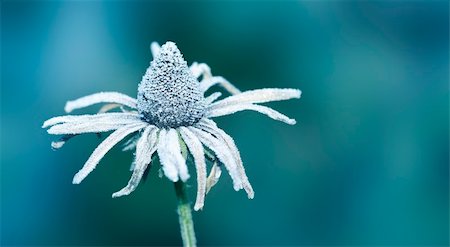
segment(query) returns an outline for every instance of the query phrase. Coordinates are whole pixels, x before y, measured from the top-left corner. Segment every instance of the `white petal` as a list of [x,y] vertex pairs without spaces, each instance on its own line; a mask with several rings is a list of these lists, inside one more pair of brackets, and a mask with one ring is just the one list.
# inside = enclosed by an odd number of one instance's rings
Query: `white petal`
[[[176,163],[177,163],[175,156],[172,152],[173,150],[172,145],[171,147],[172,142],[169,137],[168,132],[166,129],[161,129],[159,134],[158,147],[158,151],[157,149],[158,154],[163,170],[165,176],[170,180],[174,182],[177,182],[179,178],[178,176],[179,172],[178,168]],[[179,143],[178,146],[179,148]],[[181,151],[180,154],[181,156]]]
[[283,114],[268,107],[259,105],[251,104],[238,104],[236,105],[232,105],[212,110],[207,111],[207,117],[215,117],[233,114],[234,113],[245,110],[251,110],[259,112],[266,115],[271,118],[275,120],[281,121],[291,125],[293,125],[296,123],[295,119],[292,119]]
[[92,121],[81,123],[68,123],[60,124],[53,126],[46,131],[50,134],[58,135],[61,134],[73,134],[92,133],[96,133],[105,132],[118,129],[122,127],[132,124],[144,123],[139,120],[133,120],[126,124],[122,123],[114,123],[106,122]]
[[93,105],[99,103],[115,103],[127,106],[134,109],[136,108],[137,100],[126,95],[121,93],[115,92],[101,92],[82,97],[72,101],[69,101],[66,103],[65,110],[68,113],[76,109],[78,109]]
[[157,151],[162,167],[165,176],[169,178],[170,181],[177,182],[178,180],[178,173],[177,169],[175,165],[171,160],[171,155],[169,150],[168,152],[167,141],[167,132],[165,129],[161,129],[159,133],[159,138],[157,146]]
[[176,130],[174,129],[169,129],[168,134],[167,132],[167,137],[169,145],[169,149],[171,153],[177,167],[181,180],[184,182],[190,177],[189,175],[187,166],[184,158],[181,151],[180,143],[178,135]]
[[117,192],[112,195],[112,197],[119,197],[124,195],[128,195],[136,189],[142,178],[144,173],[151,161],[152,154],[156,151],[156,139],[153,137],[149,138],[152,135],[156,136],[157,128],[154,126],[147,126],[144,131],[137,143],[136,147],[135,162],[135,166],[131,177],[126,187]]
[[153,59],[158,55],[161,47],[160,46],[157,42],[152,42],[150,47],[151,49],[151,54],[152,52]]
[[126,136],[145,127],[148,124],[142,123],[133,125],[125,126],[115,131],[104,140],[94,151],[86,162],[82,169],[74,176],[73,181],[74,184],[79,184],[89,173],[93,171],[98,163],[108,151]]
[[218,84],[232,94],[239,94],[242,92],[238,89],[232,84],[224,78],[220,76],[213,76],[215,77],[205,78],[200,82],[200,89],[204,92],[205,92],[211,87],[217,84]]
[[214,121],[208,119],[204,119],[197,124],[204,130],[210,133],[215,136],[226,144],[230,150],[237,164],[237,168],[245,190],[249,198],[253,200],[254,192],[252,187],[245,172],[245,169],[238,149],[232,137],[225,133],[222,129],[218,128]]
[[196,201],[194,206],[194,210],[198,210],[203,208],[206,191],[206,177],[207,179],[206,170],[206,165],[204,153],[202,144],[195,135],[195,134],[185,127],[180,127],[179,130],[182,137],[185,143],[193,157],[196,168],[197,178],[197,184],[198,184]]
[[296,98],[300,98],[301,91],[296,89],[278,89],[264,89],[252,90],[248,91],[238,94],[230,96],[222,100],[216,102],[211,105],[209,109],[217,109],[237,104],[252,103],[250,104],[262,103],[285,100]]
[[206,186],[206,193],[209,193],[210,189],[214,186],[215,186],[217,182],[218,182],[222,172],[221,169],[221,168],[217,163],[216,161],[215,161],[212,167],[209,175],[207,179]]
[[103,121],[110,122],[125,121],[125,124],[127,120],[139,120],[140,118],[137,113],[128,113],[114,112],[112,113],[100,113],[96,114],[76,115],[69,115],[54,117],[48,120],[43,123],[42,128],[46,128],[53,125],[63,123],[70,123],[79,122],[79,123],[91,121]]
[[220,92],[216,92],[212,94],[205,98],[205,101],[206,105],[209,105],[216,100],[222,95]]
[[203,79],[207,78],[211,78],[212,76],[210,68],[207,64],[194,62],[190,67],[190,69],[194,77],[198,78],[203,75]]
[[201,142],[213,151],[221,162],[224,164],[233,181],[233,186],[236,191],[243,188],[242,182],[240,178],[239,174],[237,170],[237,165],[228,147],[224,142],[217,139],[209,133],[197,128],[193,127],[188,127],[198,138]]

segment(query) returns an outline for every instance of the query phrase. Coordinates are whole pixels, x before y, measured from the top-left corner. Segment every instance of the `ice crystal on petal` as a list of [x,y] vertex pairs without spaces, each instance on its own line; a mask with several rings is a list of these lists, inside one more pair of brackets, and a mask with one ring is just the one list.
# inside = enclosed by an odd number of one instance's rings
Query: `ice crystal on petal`
[[[294,89],[261,89],[242,92],[221,76],[213,76],[208,64],[195,62],[189,67],[174,42],[168,42],[160,47],[155,41],[151,46],[153,60],[138,86],[137,100],[117,92],[102,92],[89,95],[67,102],[65,109],[68,112],[98,104],[104,104],[96,114],[88,115],[68,115],[51,118],[44,122],[42,128],[48,128],[48,134],[63,135],[59,140],[52,142],[53,149],[59,149],[71,138],[77,135],[87,133],[113,132],[103,140],[90,156],[83,167],[73,178],[73,183],[78,184],[95,169],[100,160],[117,144],[131,135],[124,145],[123,150],[135,150],[135,159],[130,168],[133,173],[126,186],[112,196],[114,197],[126,196],[135,190],[152,162],[152,156],[158,155],[161,166],[160,177],[164,175],[173,182],[189,180],[186,151],[192,156],[197,178],[197,195],[194,210],[203,209],[205,196],[218,181],[224,167],[231,177],[235,190],[245,189],[249,198],[254,198],[254,192],[245,171],[239,151],[232,137],[219,128],[211,118],[227,115],[246,110],[256,111],[276,120],[295,125],[294,120],[271,108],[259,104],[275,101],[286,100],[301,97],[301,91]],[[205,97],[204,93],[216,84],[232,95],[221,99],[221,92],[214,92]],[[206,163],[206,158],[213,162],[212,168]]]

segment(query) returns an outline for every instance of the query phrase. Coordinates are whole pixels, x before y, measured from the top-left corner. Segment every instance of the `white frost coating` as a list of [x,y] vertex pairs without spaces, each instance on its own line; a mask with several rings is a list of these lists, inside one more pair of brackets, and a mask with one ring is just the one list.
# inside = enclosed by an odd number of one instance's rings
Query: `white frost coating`
[[178,175],[178,170],[175,164],[174,158],[172,155],[169,145],[167,136],[167,132],[165,129],[161,129],[159,135],[159,139],[158,144],[157,151],[162,167],[165,176],[170,180],[174,182],[177,182],[179,178]]
[[236,94],[240,93],[240,90],[235,87],[235,86],[221,76],[212,76],[211,70],[209,66],[207,64],[194,62],[190,67],[190,69],[193,75],[197,78],[201,76],[203,76],[202,80],[200,82],[200,88],[203,93],[205,92],[211,87],[217,84],[218,84],[232,94]]
[[210,67],[206,64],[205,63],[201,63],[193,62],[193,64],[189,67],[191,71],[195,78],[200,78],[198,77],[203,76],[203,79],[207,78],[211,78],[212,76]]
[[192,73],[177,46],[172,42],[166,42],[161,48],[158,54],[150,64],[138,87],[137,106],[139,112],[144,120],[161,128],[176,128],[180,126],[185,126],[192,125],[202,118],[205,112],[206,107],[203,94],[199,88],[199,83]]
[[137,100],[126,95],[121,93],[115,92],[101,92],[82,97],[72,101],[69,101],[66,103],[65,110],[68,113],[76,109],[78,109],[93,105],[99,103],[115,103],[127,106],[131,108],[136,109]]
[[214,152],[219,160],[224,164],[233,181],[233,188],[237,191],[243,188],[242,182],[240,178],[239,174],[237,170],[237,165],[229,149],[226,144],[217,139],[209,133],[197,128],[193,127],[188,127],[198,138],[200,141]]
[[194,206],[194,210],[197,211],[203,208],[206,191],[206,182],[207,176],[206,165],[203,147],[201,143],[195,135],[195,134],[190,131],[185,127],[180,127],[179,130],[182,137],[185,143],[193,157],[196,168],[197,178],[197,184],[198,184],[196,201]]
[[94,151],[86,162],[81,170],[74,176],[73,181],[74,184],[79,184],[88,174],[94,170],[96,166],[99,162],[109,150],[125,137],[128,135],[145,127],[146,125],[144,122],[139,124],[135,124],[126,126],[119,129],[114,132],[105,139]]
[[198,125],[204,130],[212,134],[223,141],[227,145],[231,152],[237,164],[237,168],[241,179],[243,183],[244,188],[250,199],[253,199],[254,195],[254,192],[252,187],[245,172],[245,169],[238,149],[233,139],[221,129],[217,127],[214,121],[207,119],[203,119]]
[[241,93],[242,92],[231,83],[224,78],[220,76],[213,76],[215,77],[207,78],[203,79],[200,83],[200,87],[202,91],[202,92],[206,92],[208,89],[217,84],[218,84],[223,87],[223,88],[229,92],[234,95]]
[[285,100],[296,98],[300,98],[301,94],[301,91],[296,89],[274,89],[264,89],[252,90],[248,91],[235,95],[230,96],[222,100],[215,102],[208,107],[212,110],[237,104],[252,103],[250,104],[262,103]]
[[291,125],[293,125],[296,123],[295,119],[292,119],[281,113],[268,107],[259,105],[251,104],[239,104],[235,105],[232,105],[208,111],[207,116],[208,117],[215,117],[233,114],[234,113],[245,110],[251,110],[259,112],[266,115],[271,118],[275,120],[281,121]]
[[47,130],[48,133],[56,135],[63,134],[73,134],[92,133],[96,133],[105,132],[117,129],[128,125],[135,124],[144,123],[139,120],[132,120],[132,121],[113,123],[101,121],[80,122],[72,123],[66,123],[60,124],[53,126]]
[[205,102],[208,106],[210,104],[219,98],[222,94],[223,93],[217,92],[214,93],[205,98]]
[[221,167],[216,163],[218,162],[214,162],[209,175],[207,179],[206,186],[206,193],[210,193],[209,192],[214,185],[218,182],[222,172]]
[[160,46],[157,42],[152,42],[150,46],[151,52],[154,59],[159,53],[161,47]]
[[215,136],[226,144],[230,150],[234,158],[237,165],[237,168],[245,190],[250,200],[254,198],[254,191],[251,185],[245,172],[245,169],[238,149],[232,137],[225,133],[222,129],[218,128],[215,122],[209,119],[204,119],[197,125],[202,129],[210,133]]
[[135,160],[135,164],[133,172],[131,177],[126,187],[123,188],[119,191],[112,194],[113,198],[122,196],[127,195],[134,191],[139,184],[142,178],[144,173],[151,161],[152,154],[156,151],[156,143],[155,138],[150,138],[151,135],[156,135],[157,128],[153,126],[147,126],[144,131],[137,143],[136,147]]
[[179,176],[184,183],[190,177],[186,163],[181,151],[180,143],[178,135],[176,130],[171,128],[172,129],[169,129],[166,136],[167,140],[167,141],[172,158],[175,163],[176,167],[177,167]]
[[136,120],[140,120],[138,113],[123,113],[115,112],[113,113],[100,113],[96,114],[76,115],[70,115],[54,117],[49,119],[43,123],[42,128],[46,128],[53,125],[57,124],[66,123],[72,123],[76,122],[81,123],[91,121],[100,121],[113,122],[117,123],[121,121]]

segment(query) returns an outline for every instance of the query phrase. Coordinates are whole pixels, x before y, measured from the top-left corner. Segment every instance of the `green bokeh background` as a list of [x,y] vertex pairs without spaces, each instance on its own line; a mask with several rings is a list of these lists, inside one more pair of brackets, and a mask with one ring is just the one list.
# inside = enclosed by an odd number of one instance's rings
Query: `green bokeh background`
[[[49,143],[57,137],[47,135],[40,125],[50,117],[63,114],[65,101],[99,91],[119,91],[135,97],[138,83],[151,59],[149,45],[151,41],[175,41],[189,63],[196,61],[209,63],[214,74],[223,76],[243,90],[269,87],[298,88],[303,91],[302,99],[274,103],[269,105],[297,120],[297,125],[289,126],[253,112],[243,112],[215,119],[225,131],[235,138],[256,193],[255,200],[248,200],[244,192],[234,192],[227,173],[207,197],[204,211],[194,213],[195,227],[200,245],[448,245],[449,221],[449,83],[449,1],[356,1],[174,2],[112,1],[53,2],[1,1],[1,245],[180,245],[173,185],[166,178],[158,179],[156,166],[152,169],[148,178],[131,196],[112,200],[111,194],[127,184],[132,154],[115,148],[103,159],[96,170],[80,185],[71,185],[72,177],[100,141],[94,134],[76,137],[58,151],[52,151]],[[195,180],[191,178],[189,193],[195,195]],[[78,113],[96,112],[97,106]]]

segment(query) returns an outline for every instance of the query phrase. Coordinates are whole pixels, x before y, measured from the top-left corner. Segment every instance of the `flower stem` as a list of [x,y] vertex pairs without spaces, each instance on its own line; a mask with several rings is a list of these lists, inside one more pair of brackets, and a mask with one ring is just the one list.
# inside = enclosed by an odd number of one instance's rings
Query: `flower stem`
[[187,196],[185,185],[185,182],[179,181],[174,183],[177,197],[178,201],[178,207],[177,211],[179,216],[179,220],[181,235],[183,243],[183,246],[188,247],[196,247],[196,240],[193,222],[192,218],[191,209]]

